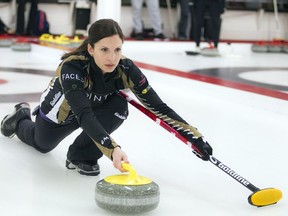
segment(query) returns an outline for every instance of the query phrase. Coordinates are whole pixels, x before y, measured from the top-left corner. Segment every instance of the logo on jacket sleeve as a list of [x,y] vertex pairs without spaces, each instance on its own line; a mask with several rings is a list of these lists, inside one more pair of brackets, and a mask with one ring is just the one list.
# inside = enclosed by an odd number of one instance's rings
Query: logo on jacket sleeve
[[101,145],[106,146],[107,141],[110,141],[110,138],[108,136],[104,136],[106,137],[103,137],[101,141]]
[[146,78],[142,73],[139,81],[139,86],[141,86],[146,83]]

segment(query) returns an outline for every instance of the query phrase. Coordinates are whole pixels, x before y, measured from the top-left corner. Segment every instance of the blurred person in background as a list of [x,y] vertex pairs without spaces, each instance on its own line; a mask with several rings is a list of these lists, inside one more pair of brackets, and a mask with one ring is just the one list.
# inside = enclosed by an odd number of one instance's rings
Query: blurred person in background
[[142,13],[144,5],[142,4],[145,2],[149,15],[154,33],[154,38],[157,39],[164,39],[166,38],[164,34],[163,33],[162,24],[162,20],[160,12],[159,0],[136,0],[131,0],[132,9],[133,23],[134,27],[133,29],[134,37],[138,40],[143,40],[144,36],[143,32],[144,28],[142,18]]

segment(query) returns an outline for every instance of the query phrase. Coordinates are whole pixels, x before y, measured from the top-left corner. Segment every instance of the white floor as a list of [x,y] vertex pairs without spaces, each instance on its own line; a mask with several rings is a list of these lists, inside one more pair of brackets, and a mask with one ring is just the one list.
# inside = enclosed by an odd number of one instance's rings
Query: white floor
[[[140,215],[155,216],[192,216],[286,216],[288,212],[288,171],[287,167],[288,113],[288,102],[283,100],[165,74],[147,70],[143,70],[151,83],[163,100],[191,124],[195,126],[203,133],[214,149],[214,156],[244,177],[257,187],[262,188],[274,187],[283,191],[283,199],[275,205],[259,208],[250,205],[246,199],[252,192],[218,169],[209,162],[204,162],[194,156],[188,147],[130,105],[130,117],[112,136],[128,154],[130,162],[140,175],[153,179],[160,187],[160,204],[155,210]],[[100,160],[101,174],[97,177],[82,176],[65,168],[66,151],[79,131],[76,132],[66,139],[53,151],[44,155],[21,143],[16,137],[9,139],[0,134],[0,214],[4,216],[73,216],[116,215],[99,208],[94,202],[94,189],[97,181],[109,175],[119,174],[105,156]],[[162,43],[126,41],[123,53],[136,61],[182,71],[189,71],[202,68],[227,67],[288,67],[287,54],[256,54],[250,52],[250,45],[242,44],[219,44],[222,57],[212,58],[200,56],[186,56],[184,50],[193,49],[193,43],[175,42]],[[60,55],[64,52],[55,49],[33,45],[32,52],[26,53],[13,51],[9,48],[0,48],[0,68],[21,68],[53,71],[58,66]],[[9,81],[0,85],[0,95],[38,93],[45,89],[51,77],[1,70],[0,79]],[[13,110],[14,105],[21,100],[0,101],[0,119]],[[279,84],[288,86],[288,70],[283,76],[279,77]],[[29,101],[32,107],[37,106],[37,100]]]

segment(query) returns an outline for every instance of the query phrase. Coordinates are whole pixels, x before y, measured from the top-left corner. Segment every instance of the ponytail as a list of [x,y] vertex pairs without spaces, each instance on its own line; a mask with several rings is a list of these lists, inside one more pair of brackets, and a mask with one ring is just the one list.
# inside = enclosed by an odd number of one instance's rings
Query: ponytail
[[74,50],[70,52],[66,53],[61,56],[61,60],[63,60],[67,58],[72,55],[77,55],[77,54],[82,52],[87,51],[88,39],[89,38],[86,38],[79,47],[78,47]]

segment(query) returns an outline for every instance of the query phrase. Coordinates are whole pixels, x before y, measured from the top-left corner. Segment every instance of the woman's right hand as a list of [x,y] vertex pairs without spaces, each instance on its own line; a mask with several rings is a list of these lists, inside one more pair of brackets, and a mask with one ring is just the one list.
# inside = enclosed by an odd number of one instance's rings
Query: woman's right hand
[[128,158],[125,152],[119,147],[115,147],[112,154],[113,160],[113,166],[121,172],[127,172],[122,166],[122,162],[124,162],[129,163]]

